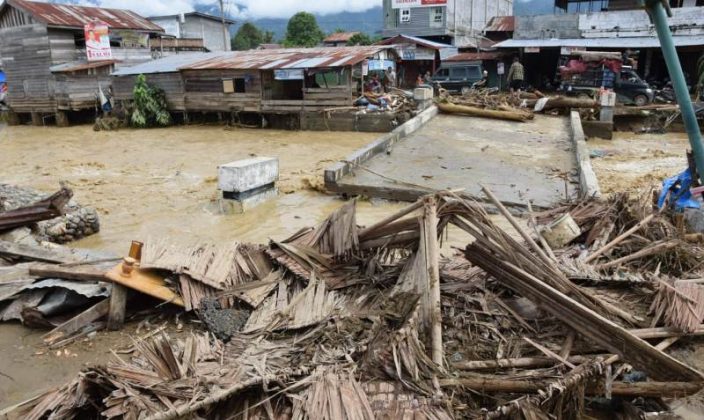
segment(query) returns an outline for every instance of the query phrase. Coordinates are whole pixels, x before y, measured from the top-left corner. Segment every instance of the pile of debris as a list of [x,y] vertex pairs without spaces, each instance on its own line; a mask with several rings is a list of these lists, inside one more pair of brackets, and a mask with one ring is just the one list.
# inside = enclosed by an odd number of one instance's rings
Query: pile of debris
[[[161,332],[135,341],[129,358],[118,357],[104,365],[86,368],[73,381],[5,411],[12,418],[79,418],[108,417],[166,419],[186,417],[281,418],[362,419],[385,418],[581,418],[585,412],[602,409],[604,399],[621,401],[608,409],[632,414],[669,409],[662,398],[691,396],[704,386],[702,374],[664,352],[680,338],[703,334],[704,292],[696,281],[675,279],[700,276],[701,244],[684,241],[664,212],[653,211],[649,205],[619,195],[607,201],[587,201],[530,216],[556,230],[556,222],[571,218],[579,232],[562,240],[561,248],[552,248],[534,220],[532,233],[523,228],[489,190],[484,193],[515,230],[521,242],[498,227],[478,203],[448,191],[429,196],[367,227],[358,227],[354,200],[342,206],[316,227],[304,229],[285,240],[263,245],[236,243],[226,246],[199,244],[182,248],[160,240],[133,245],[126,260],[105,275],[114,285],[107,319],[126,305],[119,288],[131,288],[197,313],[213,334],[203,332],[178,341]],[[450,225],[471,237],[467,248],[444,259],[440,254],[441,241]]]
[[451,96],[446,90],[442,89],[436,103],[440,111],[447,113],[522,122],[532,120],[535,112],[551,113],[555,114],[568,112],[573,108],[598,108],[597,102],[590,98],[574,98],[562,96],[546,96],[537,90],[532,92],[502,92],[493,87],[483,89],[472,89],[460,96]]
[[14,229],[19,229],[13,236],[30,234],[39,241],[47,241],[55,243],[65,243],[91,235],[99,231],[99,218],[95,209],[81,206],[72,200],[73,192],[63,185],[60,190],[49,196],[35,190],[7,184],[0,184],[0,233],[6,233]]

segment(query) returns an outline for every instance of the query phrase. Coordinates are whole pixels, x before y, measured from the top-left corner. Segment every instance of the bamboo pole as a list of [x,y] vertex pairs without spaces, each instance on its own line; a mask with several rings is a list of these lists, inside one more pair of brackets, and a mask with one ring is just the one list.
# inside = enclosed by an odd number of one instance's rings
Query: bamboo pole
[[[682,397],[694,394],[701,390],[704,384],[700,382],[638,382],[634,383],[614,382],[611,389],[611,395],[616,396],[670,397]],[[439,384],[443,387],[464,387],[483,392],[530,393],[536,393],[545,388],[548,383],[542,380],[527,380],[501,379],[481,377],[477,378],[457,378],[441,379]],[[604,389],[602,385],[596,384],[588,384],[585,388],[586,395],[604,395]]]
[[533,213],[533,209],[530,200],[526,200],[527,207],[528,211],[529,219],[538,238],[546,253],[552,260],[557,261],[557,259],[552,249],[549,245],[545,239],[538,230],[537,223]]
[[662,242],[651,245],[638,251],[609,262],[597,265],[596,269],[604,269],[647,256],[659,253],[659,252],[677,247],[679,242],[676,240],[669,240],[671,241]]
[[634,233],[647,224],[655,217],[655,214],[651,214],[637,224],[619,236],[590,255],[585,259],[585,262],[588,263],[592,261],[611,249],[620,243],[624,240],[629,236]]
[[361,230],[358,235],[361,240],[363,238],[371,232],[396,220],[422,207],[423,205],[422,201],[420,199],[414,203],[395,213]]
[[440,280],[439,271],[439,250],[437,226],[438,225],[437,206],[437,198],[434,196],[428,196],[423,199],[424,214],[423,218],[424,228],[424,246],[426,255],[425,256],[428,283],[428,291],[430,295],[431,329],[431,339],[432,359],[438,366],[443,367],[444,354],[442,340],[442,325],[441,302]]

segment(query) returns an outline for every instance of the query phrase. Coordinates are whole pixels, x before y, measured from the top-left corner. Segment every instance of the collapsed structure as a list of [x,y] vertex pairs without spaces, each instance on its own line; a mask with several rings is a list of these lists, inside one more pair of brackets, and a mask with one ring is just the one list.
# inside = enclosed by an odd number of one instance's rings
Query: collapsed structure
[[[681,278],[694,274],[701,263],[701,246],[680,235],[662,212],[653,213],[648,204],[618,195],[606,201],[584,201],[536,215],[543,223],[568,212],[584,234],[562,249],[553,249],[518,223],[490,191],[483,190],[523,241],[519,241],[496,226],[478,203],[449,192],[429,196],[365,228],[357,225],[355,201],[347,202],[316,227],[301,230],[287,239],[264,245],[250,244],[175,246],[162,239],[131,247],[130,257],[103,277],[113,283],[113,296],[80,315],[84,322],[115,315],[116,288],[128,287],[196,312],[213,335],[198,333],[179,341],[160,330],[134,341],[127,354],[101,366],[88,367],[70,383],[4,411],[11,418],[112,417],[166,419],[227,413],[238,418],[265,416],[277,418],[501,418],[579,418],[588,410],[600,409],[593,396],[620,399],[620,410],[631,413],[668,409],[661,398],[689,396],[703,388],[702,374],[664,352],[680,338],[703,333],[704,301],[697,293],[701,287]],[[440,258],[440,241],[450,225],[467,234],[468,247],[451,258]],[[44,336],[50,346],[77,332],[78,323],[70,321]]]

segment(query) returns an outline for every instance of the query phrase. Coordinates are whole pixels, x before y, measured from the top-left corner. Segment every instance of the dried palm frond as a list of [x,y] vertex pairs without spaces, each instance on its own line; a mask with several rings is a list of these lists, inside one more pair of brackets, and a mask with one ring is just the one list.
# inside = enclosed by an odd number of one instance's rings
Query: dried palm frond
[[655,323],[664,316],[664,321],[666,325],[676,328],[684,332],[691,332],[696,330],[701,324],[704,319],[704,287],[695,283],[689,282],[676,282],[672,285],[666,281],[658,280],[658,285],[657,292],[649,310],[655,314],[653,323]]
[[293,407],[292,420],[300,420],[312,418],[324,420],[371,420],[376,419],[366,393],[350,371],[346,371],[334,366],[332,367],[319,367],[308,377],[302,380],[303,383],[308,384],[307,388],[293,400]]

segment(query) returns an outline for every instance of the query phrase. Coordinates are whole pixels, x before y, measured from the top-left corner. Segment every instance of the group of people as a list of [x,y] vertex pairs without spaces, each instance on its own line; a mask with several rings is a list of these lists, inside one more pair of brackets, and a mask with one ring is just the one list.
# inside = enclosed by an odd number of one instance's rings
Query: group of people
[[384,77],[383,82],[380,78],[378,73],[373,73],[371,77],[367,81],[364,85],[364,91],[366,92],[379,93],[388,92],[391,88],[395,88],[397,85],[397,75],[395,71],[392,67],[388,67],[388,68],[384,73]]

